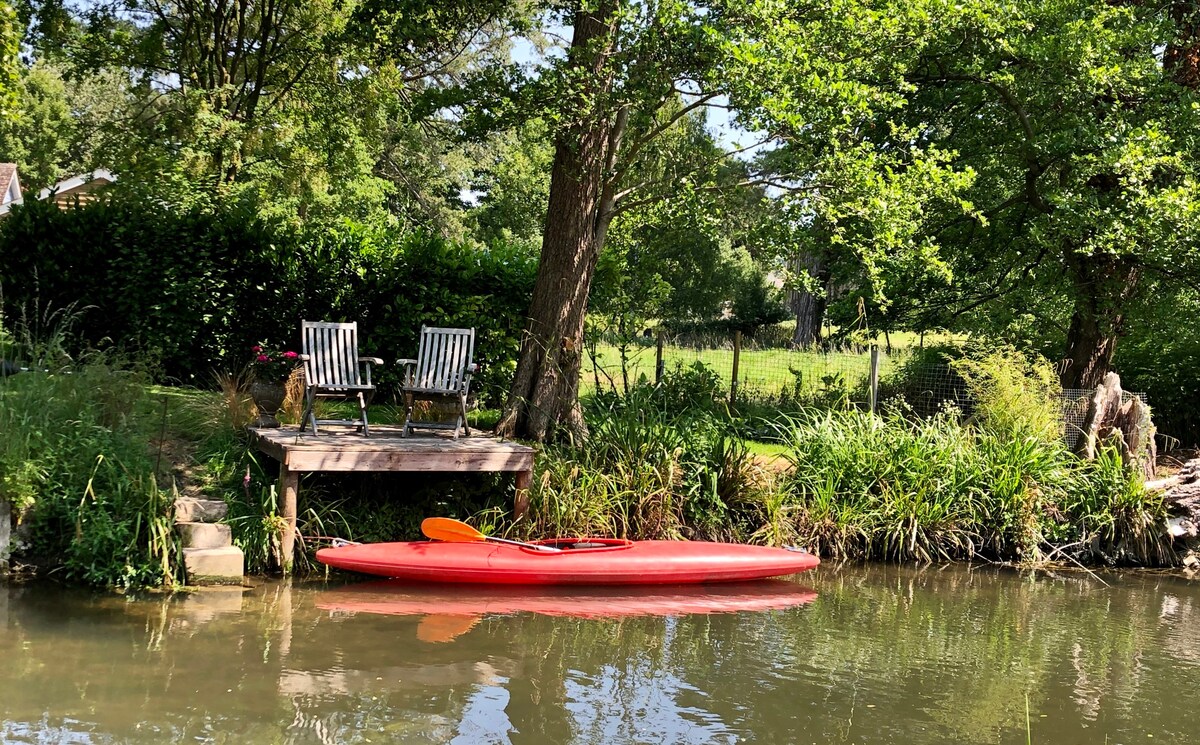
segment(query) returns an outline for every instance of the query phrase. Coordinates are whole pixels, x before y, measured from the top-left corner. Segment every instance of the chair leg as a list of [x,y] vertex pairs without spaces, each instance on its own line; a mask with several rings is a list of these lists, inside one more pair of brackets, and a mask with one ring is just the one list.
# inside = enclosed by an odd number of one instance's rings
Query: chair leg
[[314,436],[318,434],[317,424],[314,411],[315,399],[314,391],[311,388],[306,390],[305,396],[306,402],[305,409],[300,421],[300,434],[311,424]]
[[367,414],[367,402],[364,393],[359,392],[358,397],[360,408],[361,428],[364,437],[369,437],[369,432]]
[[[467,420],[466,397],[467,396],[463,395],[459,397],[460,409],[460,418],[465,437],[470,437],[471,433]],[[456,438],[457,436],[457,428],[456,430]]]
[[413,415],[413,411],[415,400],[412,395],[409,394],[406,409],[406,418],[401,435],[403,437],[408,437],[411,431],[411,426]]

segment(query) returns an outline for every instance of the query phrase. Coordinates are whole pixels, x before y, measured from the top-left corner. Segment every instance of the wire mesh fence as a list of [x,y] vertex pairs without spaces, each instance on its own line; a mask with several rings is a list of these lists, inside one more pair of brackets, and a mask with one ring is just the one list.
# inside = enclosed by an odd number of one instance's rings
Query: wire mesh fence
[[[1074,448],[1078,442],[1089,406],[1095,392],[1090,390],[1078,389],[1064,389],[1061,394],[1062,417],[1064,425],[1064,438],[1070,448]],[[1143,405],[1149,403],[1146,394],[1142,392],[1136,392],[1122,391],[1122,405],[1137,397]]]
[[[661,373],[703,364],[717,375],[725,393],[746,404],[777,405],[785,408],[803,405],[869,406],[871,392],[872,354],[870,347],[864,345],[825,349],[797,349],[789,347],[784,339],[754,339],[735,334],[709,334],[659,338],[648,336],[622,342],[602,338],[589,340],[583,371],[583,390],[607,389],[622,392],[641,378],[654,382]],[[879,354],[875,373],[882,376],[901,359],[901,355]]]
[[714,371],[727,393],[736,391],[737,400],[745,402],[787,404],[823,401],[866,404],[868,395],[867,381],[871,368],[869,350],[806,351],[760,345],[752,340],[739,341],[731,336],[723,338],[664,339],[661,350],[655,338],[640,339],[633,343],[621,344],[597,342],[584,365],[584,387],[609,387],[619,391],[643,377],[655,381],[659,363],[667,371],[690,367],[698,362]]
[[[701,335],[666,337],[645,336],[623,342],[611,339],[589,339],[584,365],[584,392],[600,389],[622,392],[642,379],[653,382],[663,373],[702,364],[714,372],[722,386],[721,393],[740,404],[792,411],[802,408],[869,408],[873,402],[880,407],[900,406],[913,415],[928,417],[951,406],[964,417],[972,416],[975,408],[966,380],[946,361],[923,353],[920,347],[877,352],[873,357],[870,346],[848,346],[831,349],[795,349],[783,338],[747,338],[737,334],[708,333]],[[1061,393],[1063,436],[1069,447],[1075,446],[1093,391],[1068,388]],[[1145,393],[1124,392],[1124,401],[1135,397],[1148,404]]]

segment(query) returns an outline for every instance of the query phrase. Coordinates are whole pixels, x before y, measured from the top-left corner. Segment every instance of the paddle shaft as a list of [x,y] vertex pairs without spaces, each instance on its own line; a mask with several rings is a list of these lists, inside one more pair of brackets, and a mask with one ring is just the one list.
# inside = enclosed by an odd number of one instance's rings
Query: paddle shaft
[[560,552],[563,550],[558,548],[539,544],[534,544],[485,535],[484,540],[489,541],[493,541],[548,552]]

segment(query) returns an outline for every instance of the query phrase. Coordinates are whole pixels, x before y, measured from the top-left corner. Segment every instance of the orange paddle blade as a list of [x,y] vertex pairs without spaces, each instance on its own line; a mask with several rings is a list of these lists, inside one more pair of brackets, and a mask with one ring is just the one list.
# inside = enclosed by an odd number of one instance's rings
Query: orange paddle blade
[[461,521],[449,518],[431,517],[423,520],[421,526],[422,534],[431,539],[453,542],[472,542],[491,541],[524,547],[539,551],[557,553],[562,552],[558,548],[549,546],[534,544],[486,535],[469,525]]
[[471,526],[461,521],[442,517],[430,517],[423,520],[421,526],[422,533],[428,538],[438,540],[458,542],[475,542],[487,540],[486,536]]

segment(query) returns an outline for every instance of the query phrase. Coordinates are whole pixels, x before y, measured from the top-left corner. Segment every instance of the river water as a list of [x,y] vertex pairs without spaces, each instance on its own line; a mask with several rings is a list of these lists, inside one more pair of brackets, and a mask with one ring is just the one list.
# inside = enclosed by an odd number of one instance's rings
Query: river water
[[768,585],[627,592],[493,593],[480,590],[444,591],[380,584],[264,583],[252,588],[144,600],[92,594],[46,584],[0,585],[0,743],[216,742],[221,743],[1055,743],[1183,743],[1200,741],[1200,645],[1200,582],[1152,574],[1025,574],[996,568],[823,567],[815,572]]

